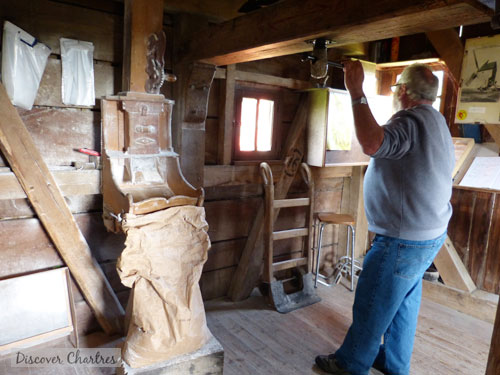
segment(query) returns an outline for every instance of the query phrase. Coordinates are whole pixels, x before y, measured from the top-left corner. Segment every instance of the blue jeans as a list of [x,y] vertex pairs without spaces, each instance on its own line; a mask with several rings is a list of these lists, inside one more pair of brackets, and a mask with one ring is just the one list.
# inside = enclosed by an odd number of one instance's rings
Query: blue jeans
[[[412,241],[376,235],[371,248],[365,258],[357,286],[353,308],[353,322],[341,346],[335,354],[338,364],[354,375],[366,375],[374,363],[387,374],[396,375],[405,375],[409,373],[411,357],[421,298],[423,274],[430,265],[446,239],[446,233],[435,239],[424,241]],[[384,340],[381,346],[382,335]]]

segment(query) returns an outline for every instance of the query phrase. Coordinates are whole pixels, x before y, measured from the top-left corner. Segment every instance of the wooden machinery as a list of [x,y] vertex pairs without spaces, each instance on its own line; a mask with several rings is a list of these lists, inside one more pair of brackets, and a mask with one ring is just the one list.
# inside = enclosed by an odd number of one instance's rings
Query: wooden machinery
[[129,92],[124,95],[112,96],[102,100],[102,144],[103,164],[102,181],[103,203],[103,216],[106,227],[110,230],[116,232],[120,231],[122,214],[146,214],[170,207],[184,205],[203,205],[204,193],[202,188],[196,189],[185,180],[180,169],[179,156],[173,151],[171,133],[171,118],[174,102],[161,95],[133,92]]

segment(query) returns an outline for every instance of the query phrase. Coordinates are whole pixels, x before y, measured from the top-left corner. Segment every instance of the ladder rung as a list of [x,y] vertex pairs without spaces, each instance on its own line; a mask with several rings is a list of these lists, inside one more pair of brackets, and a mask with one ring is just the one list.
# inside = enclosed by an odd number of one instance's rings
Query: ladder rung
[[273,232],[273,240],[279,240],[291,238],[307,236],[308,234],[308,228],[299,228],[297,229],[291,229]]
[[293,199],[284,199],[274,200],[274,208],[281,208],[292,207],[307,206],[311,203],[309,198],[295,198]]
[[306,256],[301,258],[296,258],[278,262],[274,263],[273,264],[273,272],[275,272],[288,269],[295,268],[299,266],[307,265],[307,260]]

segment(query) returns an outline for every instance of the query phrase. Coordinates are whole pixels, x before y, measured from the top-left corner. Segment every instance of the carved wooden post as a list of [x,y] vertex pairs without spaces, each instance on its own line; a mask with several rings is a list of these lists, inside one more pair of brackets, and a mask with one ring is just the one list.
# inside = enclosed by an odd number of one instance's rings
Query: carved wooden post
[[147,65],[147,43],[149,36],[162,31],[163,19],[163,0],[125,0],[124,29],[124,49],[123,56],[122,91],[146,92],[145,86],[148,76],[146,71]]

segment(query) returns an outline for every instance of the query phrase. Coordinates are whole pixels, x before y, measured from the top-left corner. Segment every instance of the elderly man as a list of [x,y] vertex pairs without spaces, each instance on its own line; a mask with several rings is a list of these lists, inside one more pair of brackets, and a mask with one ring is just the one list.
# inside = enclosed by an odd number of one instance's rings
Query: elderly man
[[452,172],[454,165],[454,150],[449,130],[442,115],[431,106],[436,97],[438,86],[438,79],[427,66],[415,63],[404,70],[399,81],[395,86],[394,101],[396,112],[386,125],[379,126],[371,113],[362,89],[364,75],[362,66],[359,61],[346,61],[344,65],[345,85],[351,95],[356,134],[364,152],[371,156],[364,183],[364,198],[369,230],[377,234],[366,256],[358,283],[353,308],[353,321],[341,347],[333,354],[316,356],[316,365],[327,373],[347,375],[368,375],[371,365],[386,374],[397,375],[408,374],[421,297],[422,277],[445,240],[447,227],[452,211],[450,200],[452,188]]

